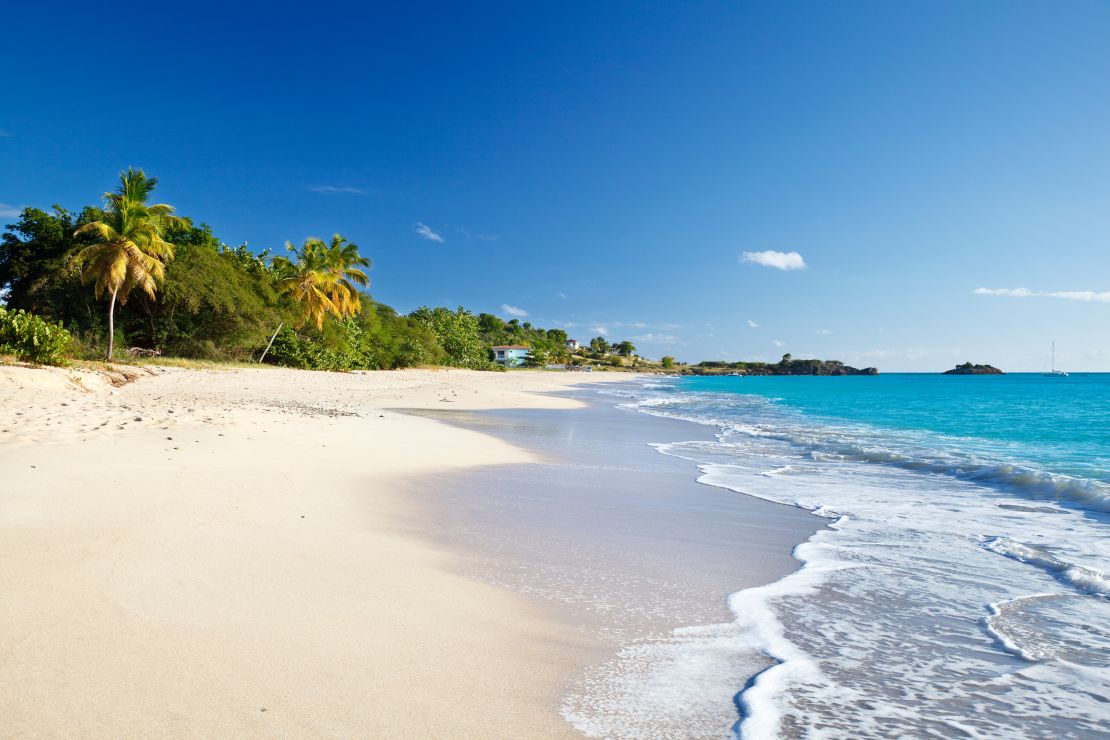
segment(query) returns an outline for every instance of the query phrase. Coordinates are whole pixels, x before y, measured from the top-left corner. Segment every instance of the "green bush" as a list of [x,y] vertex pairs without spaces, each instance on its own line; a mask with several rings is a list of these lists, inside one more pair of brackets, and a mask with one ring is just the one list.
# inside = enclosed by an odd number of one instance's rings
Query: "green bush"
[[10,353],[25,361],[41,364],[56,365],[66,365],[65,354],[72,340],[71,335],[61,325],[49,323],[34,315],[22,310],[12,311],[0,306],[0,353]]
[[324,332],[298,331],[286,325],[279,331],[265,360],[274,364],[305,369],[335,371],[347,371],[359,369],[381,369],[381,362],[369,349],[362,326],[353,318],[327,324]]

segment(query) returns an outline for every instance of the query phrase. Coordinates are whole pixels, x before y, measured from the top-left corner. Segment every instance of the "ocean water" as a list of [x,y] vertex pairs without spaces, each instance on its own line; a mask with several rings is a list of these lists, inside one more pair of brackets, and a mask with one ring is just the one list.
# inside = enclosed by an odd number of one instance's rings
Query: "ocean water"
[[[1110,737],[1110,374],[1048,378],[1037,375],[951,376],[906,374],[871,377],[667,378],[630,393],[623,404],[642,412],[715,426],[717,439],[658,445],[659,452],[693,461],[706,484],[810,510],[829,525],[795,550],[801,569],[776,583],[731,594],[732,624],[690,626],[666,638],[632,647],[588,677],[587,689],[564,712],[587,734],[616,737],[675,736],[807,737],[1070,738]],[[735,725],[720,724],[719,702],[728,700]]]

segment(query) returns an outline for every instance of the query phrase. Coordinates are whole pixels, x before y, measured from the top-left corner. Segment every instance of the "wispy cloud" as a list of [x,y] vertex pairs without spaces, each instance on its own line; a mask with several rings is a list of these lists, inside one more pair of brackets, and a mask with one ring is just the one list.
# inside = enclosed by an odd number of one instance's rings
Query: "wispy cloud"
[[831,335],[832,332],[826,329],[818,329],[817,328],[816,333],[823,336]]
[[11,132],[0,128],[0,138],[9,138],[15,135]]
[[777,340],[772,340],[773,345],[781,348],[784,344],[784,342],[776,339]]
[[566,299],[567,295],[565,293],[561,292],[557,292],[555,295],[561,299]]
[[414,228],[415,233],[425,239],[439,243],[445,242],[445,239],[438,233],[433,230],[422,222],[418,222]]
[[474,233],[462,226],[456,227],[456,232],[467,239],[490,242],[497,241],[500,235],[484,233]]
[[751,328],[759,328],[760,325],[756,322],[752,320],[747,320],[747,325]]
[[609,330],[606,326],[600,325],[588,327],[589,331],[598,335],[603,336],[607,336],[610,334]]
[[1014,297],[1018,298],[1041,297],[1055,298],[1085,302],[1093,302],[1110,303],[1110,291],[1099,292],[1093,291],[1034,291],[1024,288],[1002,288],[998,289],[978,288],[972,292],[977,295]]
[[367,194],[367,190],[359,188],[343,186],[323,185],[318,186],[312,186],[307,189],[311,192],[326,194],[358,194],[362,195]]
[[864,360],[899,360],[914,361],[942,357],[949,358],[958,358],[965,353],[959,348],[887,348],[885,349],[874,349],[857,352],[846,352],[843,357],[850,362],[858,362]]
[[747,262],[786,271],[805,269],[807,266],[802,256],[797,252],[783,252],[771,250],[756,252],[743,252],[740,258],[740,262]]
[[501,309],[503,313],[516,317],[526,317],[530,314],[526,310],[509,304],[502,304]]
[[19,216],[23,209],[21,208],[3,203],[0,203],[0,217],[5,218]]

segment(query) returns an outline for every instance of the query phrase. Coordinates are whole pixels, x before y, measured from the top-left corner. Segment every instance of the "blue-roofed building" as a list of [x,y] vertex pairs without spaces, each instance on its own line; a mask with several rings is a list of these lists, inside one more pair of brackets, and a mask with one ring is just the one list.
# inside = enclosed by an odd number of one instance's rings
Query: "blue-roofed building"
[[530,351],[529,347],[521,345],[504,345],[492,347],[495,362],[508,368],[517,367],[524,364],[525,359]]

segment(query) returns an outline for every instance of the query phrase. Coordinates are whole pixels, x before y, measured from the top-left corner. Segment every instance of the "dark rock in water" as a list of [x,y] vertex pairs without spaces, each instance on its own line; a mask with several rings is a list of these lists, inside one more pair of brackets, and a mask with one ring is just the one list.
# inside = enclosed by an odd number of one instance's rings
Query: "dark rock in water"
[[861,369],[845,365],[842,361],[813,359],[795,359],[790,355],[784,355],[779,363],[751,362],[743,362],[729,363],[717,361],[708,361],[687,369],[683,373],[697,375],[736,375],[759,376],[827,376],[865,375],[874,376],[880,374],[878,368],[870,367]]
[[999,369],[989,365],[985,365],[973,364],[969,362],[957,366],[953,369],[944,372],[943,374],[962,375],[984,375],[1005,374]]

